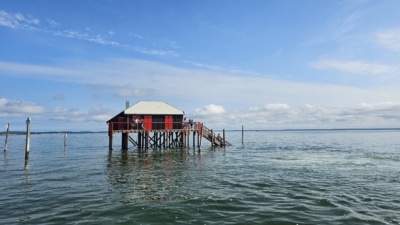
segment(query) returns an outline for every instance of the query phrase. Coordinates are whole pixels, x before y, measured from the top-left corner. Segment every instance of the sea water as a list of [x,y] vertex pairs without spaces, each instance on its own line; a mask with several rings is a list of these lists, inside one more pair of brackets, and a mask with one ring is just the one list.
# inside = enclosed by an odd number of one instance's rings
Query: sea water
[[[213,148],[204,138],[200,153],[197,148],[162,149],[141,151],[133,147],[128,150],[120,150],[118,135],[116,135],[114,150],[109,152],[107,133],[81,134],[68,134],[67,146],[64,146],[64,134],[32,134],[29,160],[25,161],[25,136],[9,136],[7,150],[0,158],[0,224],[278,224],[400,224],[400,130],[342,130],[308,131],[245,131],[243,141],[241,131],[227,131],[226,138],[234,145],[223,148]],[[4,144],[5,137],[0,135],[0,145]]]

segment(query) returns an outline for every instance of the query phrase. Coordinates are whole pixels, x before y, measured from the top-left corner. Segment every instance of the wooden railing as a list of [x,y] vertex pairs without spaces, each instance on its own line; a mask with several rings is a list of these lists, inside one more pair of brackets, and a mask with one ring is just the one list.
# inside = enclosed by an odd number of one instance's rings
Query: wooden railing
[[162,122],[141,122],[137,123],[133,122],[110,122],[109,125],[109,132],[122,132],[131,131],[129,132],[149,131],[162,130],[169,131],[173,130],[180,131],[182,130],[187,131],[193,131],[200,132],[201,127],[201,123],[199,122],[191,122],[193,123],[185,122],[168,122],[170,123]]
[[[200,135],[205,138],[209,141],[214,145],[219,146],[226,146],[231,144],[218,134],[217,136],[212,129],[210,129],[199,122],[191,122],[193,123],[185,122],[168,122],[170,123],[162,122],[135,123],[133,122],[109,122],[109,136],[111,136],[116,132],[149,132],[158,131],[187,132],[196,132]],[[165,127],[170,128],[165,130]],[[152,129],[145,129],[150,127]]]

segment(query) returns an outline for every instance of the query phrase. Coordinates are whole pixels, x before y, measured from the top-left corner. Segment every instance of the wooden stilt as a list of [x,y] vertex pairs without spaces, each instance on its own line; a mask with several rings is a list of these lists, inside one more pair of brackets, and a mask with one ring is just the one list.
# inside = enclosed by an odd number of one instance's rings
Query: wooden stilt
[[203,123],[201,123],[200,134],[200,140],[199,149],[200,149],[202,144],[203,130]]
[[168,144],[168,133],[170,132],[166,131],[164,134],[164,146],[163,146],[165,150],[167,148]]
[[138,148],[141,149],[142,147],[141,142],[142,144],[141,136],[141,132],[138,132],[137,135],[138,144]]
[[193,131],[193,145],[192,143],[193,147],[194,149],[196,145],[195,146],[196,132],[197,131]]
[[158,147],[158,140],[159,136],[158,138],[158,132],[154,132],[153,136],[154,138],[153,137],[154,141],[154,148],[157,149]]
[[129,137],[128,139],[129,133],[127,132],[124,133],[121,133],[122,137],[121,140],[122,144],[121,142],[122,149],[124,149],[124,150],[129,148],[128,142],[129,144]]
[[113,134],[112,134],[110,135],[109,136],[109,150],[113,150]]
[[186,130],[187,136],[187,142],[186,147],[189,148],[190,144],[190,131],[188,130]]
[[214,146],[215,140],[215,135],[213,129],[211,129],[212,142],[212,146]]
[[147,130],[145,133],[146,138],[145,149],[147,150],[149,147],[149,140],[150,142],[149,133]]
[[225,131],[225,129],[223,129],[223,146],[226,146]]

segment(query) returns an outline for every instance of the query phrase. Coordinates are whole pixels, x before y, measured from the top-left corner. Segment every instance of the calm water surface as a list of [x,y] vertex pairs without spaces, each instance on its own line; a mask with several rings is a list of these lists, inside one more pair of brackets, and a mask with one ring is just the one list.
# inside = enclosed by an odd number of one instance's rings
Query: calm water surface
[[[241,132],[227,132],[227,138],[234,146],[212,149],[203,138],[204,145],[200,153],[192,148],[186,149],[152,150],[140,152],[136,149],[122,151],[117,144],[114,151],[108,151],[108,134],[69,134],[66,149],[62,134],[31,135],[31,151],[28,163],[24,161],[25,136],[9,136],[8,149],[0,159],[0,224],[400,224],[400,131],[275,131],[245,132],[244,146],[241,142]],[[3,150],[5,137],[0,135],[0,145]],[[121,143],[118,139],[113,143]]]

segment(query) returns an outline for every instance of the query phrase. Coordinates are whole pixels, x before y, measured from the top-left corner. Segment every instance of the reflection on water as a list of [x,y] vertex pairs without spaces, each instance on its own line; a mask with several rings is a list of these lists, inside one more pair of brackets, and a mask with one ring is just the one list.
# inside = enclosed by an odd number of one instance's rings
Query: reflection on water
[[189,167],[188,162],[189,159],[197,161],[201,165],[201,154],[180,149],[168,149],[170,150],[150,151],[132,151],[126,150],[109,152],[107,170],[108,181],[112,186],[110,191],[115,191],[120,193],[118,201],[128,203],[144,200],[179,199],[186,199],[190,196],[184,192],[185,183],[190,177],[188,174]]

